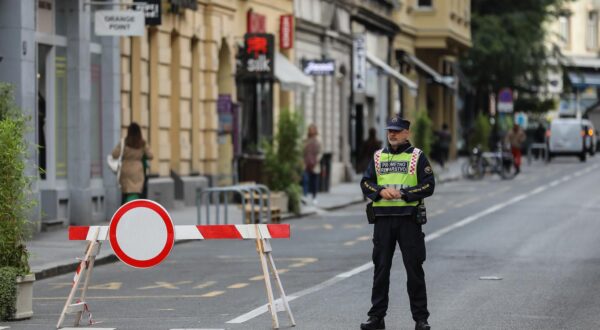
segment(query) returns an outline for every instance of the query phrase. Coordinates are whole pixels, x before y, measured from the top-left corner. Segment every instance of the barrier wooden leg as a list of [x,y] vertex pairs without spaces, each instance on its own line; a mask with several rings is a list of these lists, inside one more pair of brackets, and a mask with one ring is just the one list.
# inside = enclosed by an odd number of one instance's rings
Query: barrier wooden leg
[[[79,301],[85,304],[86,300],[86,296],[89,283],[92,273],[97,253],[101,246],[101,242],[95,240],[96,247],[96,251],[91,256],[88,262],[86,274],[81,294]],[[84,310],[81,310],[76,313],[75,322],[74,326],[78,326],[81,320]]]
[[80,264],[78,269],[80,273],[75,279],[71,290],[60,316],[57,325],[57,329],[61,329],[66,314],[75,312],[79,313],[74,326],[78,326],[81,315],[85,307],[85,301],[81,300],[80,302],[73,304],[71,303],[78,289],[84,271],[86,275],[82,296],[84,299],[90,276],[94,261],[99,249],[100,244],[97,239],[99,234],[100,229],[98,228],[94,235],[94,239],[87,244],[86,253]]
[[281,280],[273,259],[271,246],[269,241],[263,239],[264,249],[268,257],[268,261],[271,267],[272,272],[274,276],[280,293],[280,297],[282,301],[284,307],[290,319],[292,326],[296,325],[295,321],[284,290]]
[[267,259],[265,255],[264,250],[263,240],[260,238],[258,226],[255,226],[257,235],[256,243],[257,247],[257,251],[259,255],[263,272],[267,294],[268,302],[268,307],[272,317],[272,323],[273,329],[279,329],[279,323],[277,315],[277,309],[274,301],[272,287],[270,279],[270,276],[267,264]]

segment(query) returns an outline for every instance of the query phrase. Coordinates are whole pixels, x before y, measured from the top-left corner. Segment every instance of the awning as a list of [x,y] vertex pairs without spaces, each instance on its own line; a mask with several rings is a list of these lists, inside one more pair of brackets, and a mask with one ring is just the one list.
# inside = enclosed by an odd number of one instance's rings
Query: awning
[[399,82],[403,84],[409,88],[412,92],[416,92],[418,88],[417,84],[406,77],[375,56],[367,52],[367,60],[373,65],[378,67],[382,70],[388,75],[394,78]]
[[454,77],[448,76],[443,76],[415,56],[407,53],[404,54],[407,60],[416,66],[422,71],[424,72],[432,78],[434,82],[445,86],[455,91],[456,87],[454,84]]
[[573,87],[578,88],[596,87],[600,87],[600,73],[578,72],[568,72],[568,76],[571,83]]
[[289,91],[294,91],[298,89],[309,89],[314,86],[314,82],[310,77],[306,75],[283,55],[279,52],[275,52],[275,76],[281,85],[281,89]]
[[585,68],[596,69],[600,68],[600,58],[596,57],[579,57],[573,56],[567,58],[572,62],[573,66],[578,67]]

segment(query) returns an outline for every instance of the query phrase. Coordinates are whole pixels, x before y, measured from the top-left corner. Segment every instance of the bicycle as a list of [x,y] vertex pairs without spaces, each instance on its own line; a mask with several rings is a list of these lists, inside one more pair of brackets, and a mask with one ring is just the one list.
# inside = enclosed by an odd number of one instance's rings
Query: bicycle
[[468,179],[482,179],[486,173],[497,174],[503,179],[505,180],[514,178],[516,174],[514,166],[514,161],[512,153],[506,150],[500,145],[498,145],[497,150],[490,152],[483,152],[479,146],[474,148],[468,161],[462,166],[463,176]]

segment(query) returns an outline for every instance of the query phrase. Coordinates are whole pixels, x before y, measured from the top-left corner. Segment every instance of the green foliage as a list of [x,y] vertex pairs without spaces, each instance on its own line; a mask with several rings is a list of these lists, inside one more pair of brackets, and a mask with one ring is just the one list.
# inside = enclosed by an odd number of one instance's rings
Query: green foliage
[[17,290],[16,287],[16,279],[19,273],[18,269],[11,267],[0,267],[0,320],[4,320],[3,321],[11,319],[14,315],[15,311]]
[[0,208],[0,267],[15,267],[21,275],[29,272],[28,255],[25,245],[25,241],[28,235],[28,212],[35,203],[29,199],[30,193],[30,178],[25,175],[27,144],[24,137],[27,120],[16,108],[12,96],[12,87],[7,84],[0,84],[0,147]]
[[295,214],[300,214],[300,207],[302,192],[302,187],[298,184],[293,184],[289,186],[288,186],[286,190],[285,191],[288,196],[289,199],[288,204],[290,212],[294,213]]
[[411,130],[412,132],[412,144],[416,147],[420,149],[428,156],[430,155],[432,143],[434,138],[433,133],[432,121],[431,121],[426,110],[422,110],[417,113],[415,122],[412,126]]
[[486,96],[490,93],[497,93],[502,87],[509,87],[519,92],[519,97],[527,96],[540,102],[538,95],[539,88],[546,85],[548,69],[557,69],[557,63],[565,62],[557,47],[547,47],[547,30],[543,24],[560,14],[561,5],[567,1],[561,0],[544,0],[534,1],[512,0],[473,0],[472,5],[472,38],[473,46],[461,60],[461,66],[466,75],[471,81],[472,85],[477,86],[477,94]]
[[481,147],[485,151],[489,151],[489,141],[491,130],[491,125],[487,116],[481,113],[476,118],[474,130],[469,142],[470,149],[477,146]]
[[302,147],[301,143],[302,131],[302,116],[298,113],[284,109],[280,112],[277,133],[273,141],[263,141],[263,148],[265,152],[264,171],[266,175],[267,186],[274,191],[284,191],[290,193],[294,196],[290,196],[291,211],[299,211],[300,197],[293,195],[295,191],[300,191],[299,183],[301,178],[302,170]]

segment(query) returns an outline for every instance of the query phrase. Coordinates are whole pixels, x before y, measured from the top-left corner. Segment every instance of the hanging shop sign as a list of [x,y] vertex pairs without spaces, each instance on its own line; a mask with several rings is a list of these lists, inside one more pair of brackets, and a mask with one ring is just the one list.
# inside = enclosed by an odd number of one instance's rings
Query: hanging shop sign
[[145,17],[145,25],[156,26],[162,24],[162,19],[161,0],[134,0],[135,3],[142,3],[135,6],[135,9],[143,12]]
[[366,47],[365,36],[362,34],[357,34],[353,36],[353,91],[356,93],[366,93]]
[[126,11],[96,11],[95,16],[95,33],[99,36],[143,36],[145,31],[145,19],[144,15],[141,11],[130,10]]
[[258,33],[247,33],[244,37],[244,46],[243,53],[241,57],[242,61],[241,70],[240,74],[245,77],[264,78],[272,78],[274,73],[274,37],[272,34]]
[[183,10],[188,9],[196,11],[197,9],[197,0],[168,0],[169,7],[169,11],[173,13],[181,13]]
[[293,33],[294,29],[293,25],[294,19],[293,15],[284,15],[280,17],[280,49],[284,50],[293,48]]
[[251,9],[247,11],[247,33],[265,33],[266,31],[266,16],[256,13]]
[[324,60],[305,60],[302,62],[303,66],[303,72],[307,75],[333,75],[335,72],[335,60],[331,59]]

